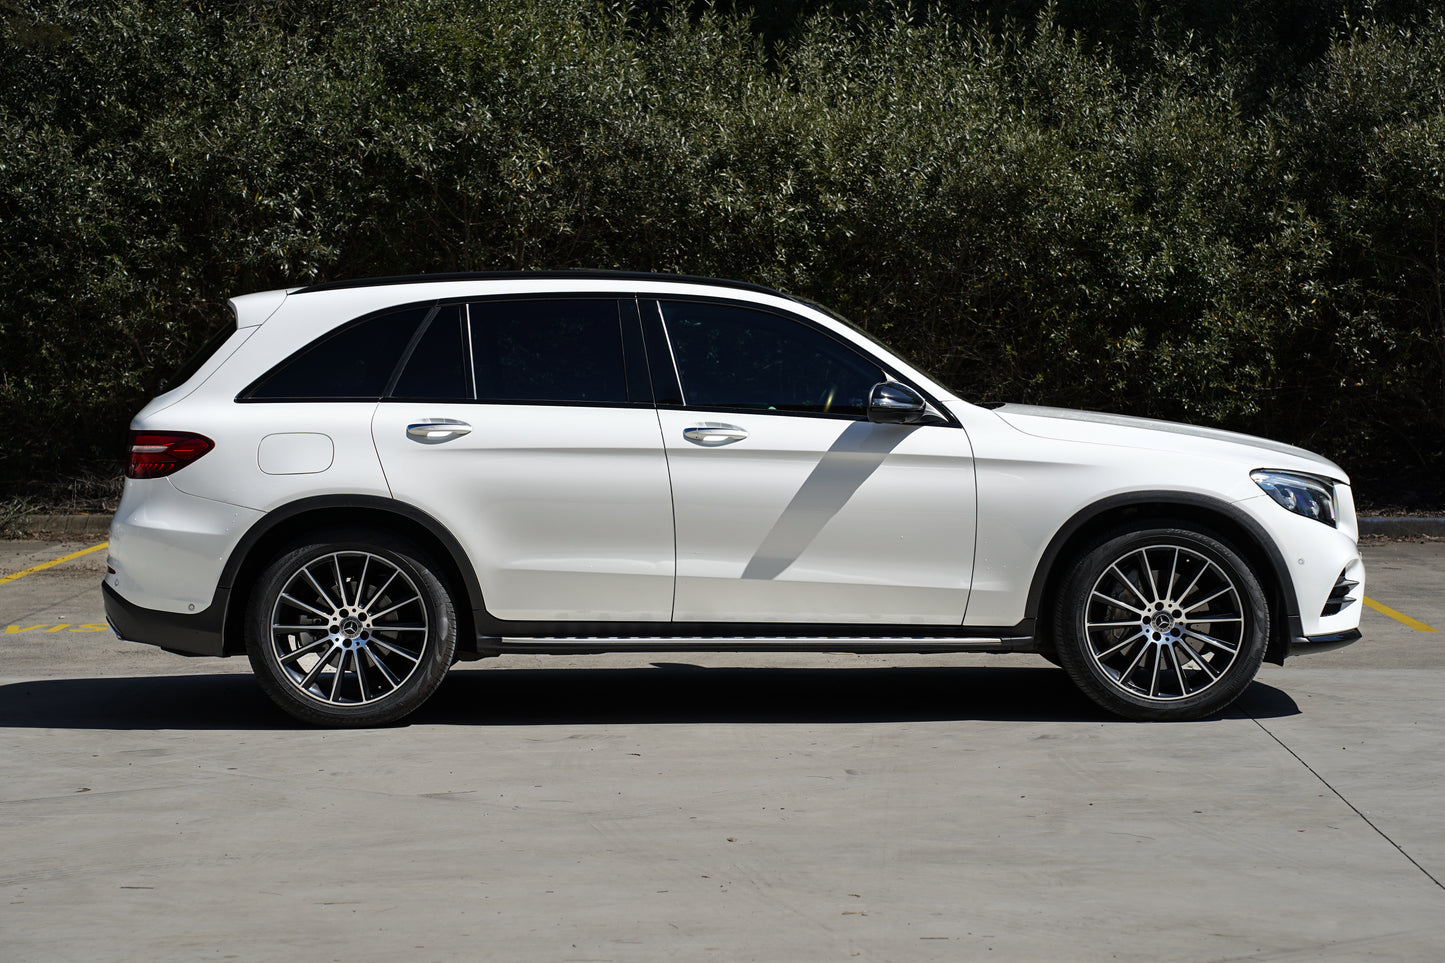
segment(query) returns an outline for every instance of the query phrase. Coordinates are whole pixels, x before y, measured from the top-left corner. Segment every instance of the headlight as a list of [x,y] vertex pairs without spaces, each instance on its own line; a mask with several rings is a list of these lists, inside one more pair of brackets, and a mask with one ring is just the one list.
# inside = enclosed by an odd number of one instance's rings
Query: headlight
[[1333,485],[1326,481],[1309,476],[1269,470],[1255,470],[1249,477],[1279,504],[1291,512],[1316,520],[1334,527],[1336,523],[1336,516]]

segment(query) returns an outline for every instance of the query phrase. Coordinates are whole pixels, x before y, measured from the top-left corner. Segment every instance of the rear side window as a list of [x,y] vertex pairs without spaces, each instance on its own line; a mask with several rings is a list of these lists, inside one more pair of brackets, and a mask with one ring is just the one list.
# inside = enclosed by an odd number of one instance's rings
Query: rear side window
[[430,304],[375,316],[347,325],[305,347],[258,380],[241,397],[247,400],[379,400],[385,391],[393,372],[420,324],[433,311]]
[[614,404],[628,401],[619,312],[615,299],[557,299],[476,303],[469,306],[471,347],[477,400],[497,402],[543,402],[586,404]]
[[419,338],[390,394],[391,399],[426,400],[469,400],[471,395],[467,379],[465,333],[462,324],[464,309],[458,305],[449,305],[439,309]]

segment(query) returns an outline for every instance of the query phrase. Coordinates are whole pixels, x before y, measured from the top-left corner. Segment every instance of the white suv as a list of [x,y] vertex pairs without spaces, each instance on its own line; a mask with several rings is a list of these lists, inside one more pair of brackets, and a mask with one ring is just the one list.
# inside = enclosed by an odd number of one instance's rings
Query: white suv
[[234,298],[235,323],[134,420],[127,486],[112,528],[105,607],[118,635],[189,655],[247,654],[265,691],[288,712],[310,722],[347,727],[393,722],[421,705],[455,661],[504,654],[776,649],[860,652],[1037,652],[1063,666],[1089,698],[1134,719],[1197,719],[1231,704],[1267,660],[1357,640],[1364,578],[1351,490],[1339,466],[1298,448],[1207,428],[1030,406],[969,404],[825,309],[755,285],[672,276],[572,272],[421,277],[332,283]]

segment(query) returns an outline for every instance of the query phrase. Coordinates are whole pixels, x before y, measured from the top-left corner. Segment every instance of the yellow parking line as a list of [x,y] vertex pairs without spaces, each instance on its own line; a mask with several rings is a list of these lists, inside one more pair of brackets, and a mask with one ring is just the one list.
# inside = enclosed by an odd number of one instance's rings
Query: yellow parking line
[[1417,631],[1433,633],[1439,630],[1380,603],[1366,596],[1363,600],[1366,606],[1403,624]]
[[57,559],[34,566],[4,577],[0,577],[0,585],[14,581],[36,572],[44,570],[98,551],[108,547],[108,541],[67,555]]

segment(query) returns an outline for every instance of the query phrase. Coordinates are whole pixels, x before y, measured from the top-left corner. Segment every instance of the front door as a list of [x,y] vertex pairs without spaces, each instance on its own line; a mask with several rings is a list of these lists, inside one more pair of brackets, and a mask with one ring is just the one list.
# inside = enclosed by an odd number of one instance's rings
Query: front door
[[962,622],[971,580],[976,502],[971,448],[964,430],[952,425],[908,426],[873,424],[865,416],[871,386],[891,377],[875,360],[802,320],[741,305],[682,301],[643,302],[642,310],[661,316],[681,387],[681,404],[663,404],[658,411],[671,475],[677,546],[676,621],[957,625]]

